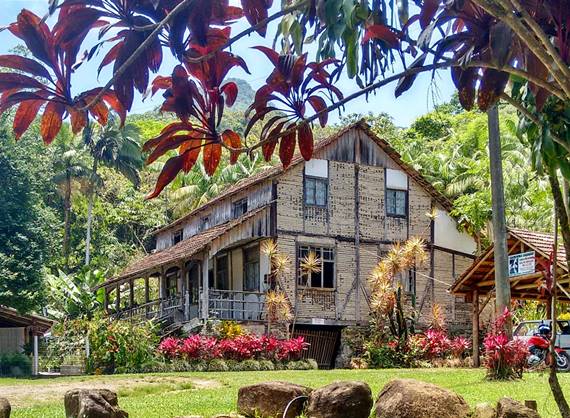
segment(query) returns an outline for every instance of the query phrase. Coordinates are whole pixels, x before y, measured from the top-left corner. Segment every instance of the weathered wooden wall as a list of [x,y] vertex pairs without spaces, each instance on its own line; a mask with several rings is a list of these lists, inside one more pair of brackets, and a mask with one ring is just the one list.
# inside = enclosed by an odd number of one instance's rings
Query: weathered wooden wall
[[[385,199],[386,169],[398,170],[399,166],[362,131],[354,130],[348,132],[334,143],[318,153],[315,158],[328,159],[328,203],[326,208],[304,207],[303,164],[297,165],[278,178],[277,193],[277,230],[280,250],[286,253],[296,265],[297,249],[299,245],[312,245],[334,248],[336,265],[335,279],[336,285],[334,290],[299,290],[296,285],[296,274],[285,284],[290,300],[298,300],[299,322],[320,322],[341,324],[367,320],[369,316],[369,296],[368,277],[381,256],[389,249],[392,243],[403,241],[412,236],[421,236],[430,245],[432,240],[432,221],[427,215],[437,203],[418,183],[408,177],[408,215],[405,219],[386,216]],[[434,250],[427,263],[417,268],[416,281],[416,306],[422,305],[422,322],[430,321],[432,303],[438,303],[443,307],[449,326],[459,328],[468,328],[470,305],[457,300],[446,292],[453,281],[471,262],[470,258],[440,250]],[[356,243],[356,234],[360,243],[357,252]]]

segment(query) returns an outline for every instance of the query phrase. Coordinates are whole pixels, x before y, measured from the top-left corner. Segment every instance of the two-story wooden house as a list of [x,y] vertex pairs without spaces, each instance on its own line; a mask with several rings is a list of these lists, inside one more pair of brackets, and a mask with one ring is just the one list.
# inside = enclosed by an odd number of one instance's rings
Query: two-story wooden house
[[[286,253],[299,270],[299,260],[312,250],[316,252],[322,263],[321,274],[314,274],[306,284],[301,280],[297,270],[283,285],[291,303],[296,306],[299,327],[329,329],[368,322],[369,315],[368,276],[382,255],[395,243],[413,236],[422,236],[426,241],[430,256],[427,263],[408,274],[403,284],[411,302],[427,319],[434,301],[444,307],[449,327],[470,328],[470,305],[450,295],[447,290],[457,277],[471,264],[476,246],[472,237],[458,231],[455,221],[449,214],[451,203],[409,165],[402,161],[398,153],[385,141],[378,138],[362,120],[315,144],[314,159],[308,162],[297,156],[286,170],[279,166],[259,173],[231,187],[204,205],[156,232],[156,250],[132,264],[118,276],[105,283],[109,312],[118,316],[172,317],[177,322],[218,318],[264,324],[264,294],[268,287],[270,261],[260,250],[261,242],[275,238],[281,252]],[[305,285],[302,298],[298,298],[301,284]]]

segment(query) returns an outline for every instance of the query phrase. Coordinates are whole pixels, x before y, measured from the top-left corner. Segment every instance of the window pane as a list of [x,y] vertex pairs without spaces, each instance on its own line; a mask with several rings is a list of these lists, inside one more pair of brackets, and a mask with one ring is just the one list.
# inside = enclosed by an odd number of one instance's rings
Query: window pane
[[326,288],[334,288],[334,262],[324,262],[323,265],[323,287]]
[[311,287],[322,287],[321,276],[321,272],[311,273]]
[[305,203],[309,205],[314,205],[315,203],[315,189],[316,187],[315,180],[310,178],[306,178],[305,181]]
[[319,180],[317,181],[316,182],[316,196],[315,200],[317,205],[321,206],[325,206],[327,202],[327,185],[325,181],[323,180]]
[[386,194],[386,208],[387,214],[394,214],[395,210],[395,195],[394,191],[390,190],[388,190]]
[[397,191],[396,194],[396,202],[395,213],[398,215],[406,215],[406,192],[404,191]]

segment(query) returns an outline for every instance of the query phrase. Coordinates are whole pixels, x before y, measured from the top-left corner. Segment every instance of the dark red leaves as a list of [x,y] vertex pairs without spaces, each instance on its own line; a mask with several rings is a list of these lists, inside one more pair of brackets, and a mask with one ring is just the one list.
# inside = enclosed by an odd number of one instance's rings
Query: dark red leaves
[[180,155],[171,158],[165,163],[164,167],[159,176],[153,192],[146,196],[147,199],[151,199],[157,197],[168,184],[173,181],[178,173],[182,170],[184,163],[184,155]]
[[44,87],[42,83],[35,79],[31,77],[25,75],[14,73],[0,73],[0,92],[14,89],[15,90],[26,89],[24,88],[40,89]]
[[420,17],[419,19],[421,28],[424,29],[429,25],[437,12],[441,0],[424,0],[422,7],[421,5]]
[[48,70],[42,65],[36,61],[28,58],[17,55],[2,55],[0,58],[0,67],[10,68],[28,73],[34,76],[39,77],[45,78],[51,80],[51,76]]
[[226,102],[227,106],[232,107],[235,102],[237,98],[238,92],[238,88],[236,83],[234,82],[229,82],[222,86],[221,91],[225,96],[226,98]]
[[240,154],[241,143],[241,139],[239,135],[235,132],[231,130],[225,130],[222,135],[222,139],[225,145],[230,148],[230,163],[234,165],[237,161]]
[[508,73],[487,68],[483,70],[483,75],[481,78],[481,82],[479,87],[477,100],[480,110],[486,111],[497,103],[506,86],[509,79],[509,75]]
[[13,128],[16,140],[20,139],[25,132],[38,114],[39,110],[43,103],[43,101],[39,100],[29,100],[21,103],[18,108],[14,117]]
[[395,32],[388,27],[384,25],[380,24],[375,24],[367,27],[361,43],[366,43],[372,39],[376,39],[380,40],[384,42],[391,48],[397,48],[399,44],[399,39]]
[[282,137],[280,141],[279,154],[280,159],[284,168],[287,168],[290,164],[292,160],[295,151],[296,139],[296,131],[294,130]]
[[301,154],[306,161],[310,160],[312,156],[313,152],[313,134],[310,126],[306,123],[301,123],[298,129],[298,141],[299,147]]
[[40,130],[44,143],[49,144],[53,141],[61,129],[63,117],[65,111],[65,107],[63,104],[56,102],[51,102],[46,106],[41,122]]
[[478,79],[478,69],[473,67],[464,68],[458,67],[451,67],[451,73],[452,79],[458,91],[459,100],[463,108],[470,111],[473,107],[475,99],[476,87],[476,83]]
[[51,66],[55,60],[55,55],[51,38],[51,34],[47,24],[35,14],[25,9],[23,9],[18,16],[16,24],[9,27],[10,31],[25,42],[26,46],[36,58]]
[[[241,0],[243,11],[249,23],[253,26],[259,23],[268,18],[268,10],[272,4],[272,0]],[[267,25],[263,26],[256,30],[261,36],[265,36],[267,27]]]
[[203,156],[204,168],[207,174],[211,176],[215,173],[220,161],[222,149],[222,144],[214,142],[210,142],[204,146]]

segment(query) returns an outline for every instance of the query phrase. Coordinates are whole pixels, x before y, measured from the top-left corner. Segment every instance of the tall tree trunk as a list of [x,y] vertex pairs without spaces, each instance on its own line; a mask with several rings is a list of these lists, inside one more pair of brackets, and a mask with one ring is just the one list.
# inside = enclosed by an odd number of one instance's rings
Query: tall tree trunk
[[71,219],[71,178],[68,172],[66,176],[65,190],[64,201],[64,229],[63,246],[64,266],[67,272],[69,268],[70,237]]
[[86,231],[85,252],[85,265],[88,266],[90,262],[90,248],[91,238],[93,211],[95,192],[95,185],[97,173],[97,161],[98,160],[94,159],[92,172],[91,177],[89,195],[87,221]]
[[[557,258],[558,236],[558,220],[560,220],[560,227],[563,237],[564,246],[566,254],[570,254],[570,226],[568,223],[567,201],[564,196],[566,195],[566,187],[564,187],[565,195],[563,195],[558,178],[557,173],[551,171],[549,174],[549,179],[554,199],[555,211],[554,234],[554,258],[553,279],[552,300],[551,304],[553,312],[552,315],[552,337],[550,351],[552,361],[549,376],[549,383],[551,391],[559,409],[562,418],[570,418],[570,407],[566,400],[558,379],[557,373],[554,347],[557,333],[556,329],[557,317],[556,305],[557,283]],[[567,180],[564,180],[565,185]]]
[[[488,112],[489,153],[490,159],[490,166],[492,197],[492,213],[494,244],[495,280],[497,314],[501,315],[506,308],[510,309],[511,292],[508,271],[507,234],[506,230],[504,193],[501,148],[498,107],[495,104]],[[512,338],[512,323],[509,321],[506,325],[507,334]]]

